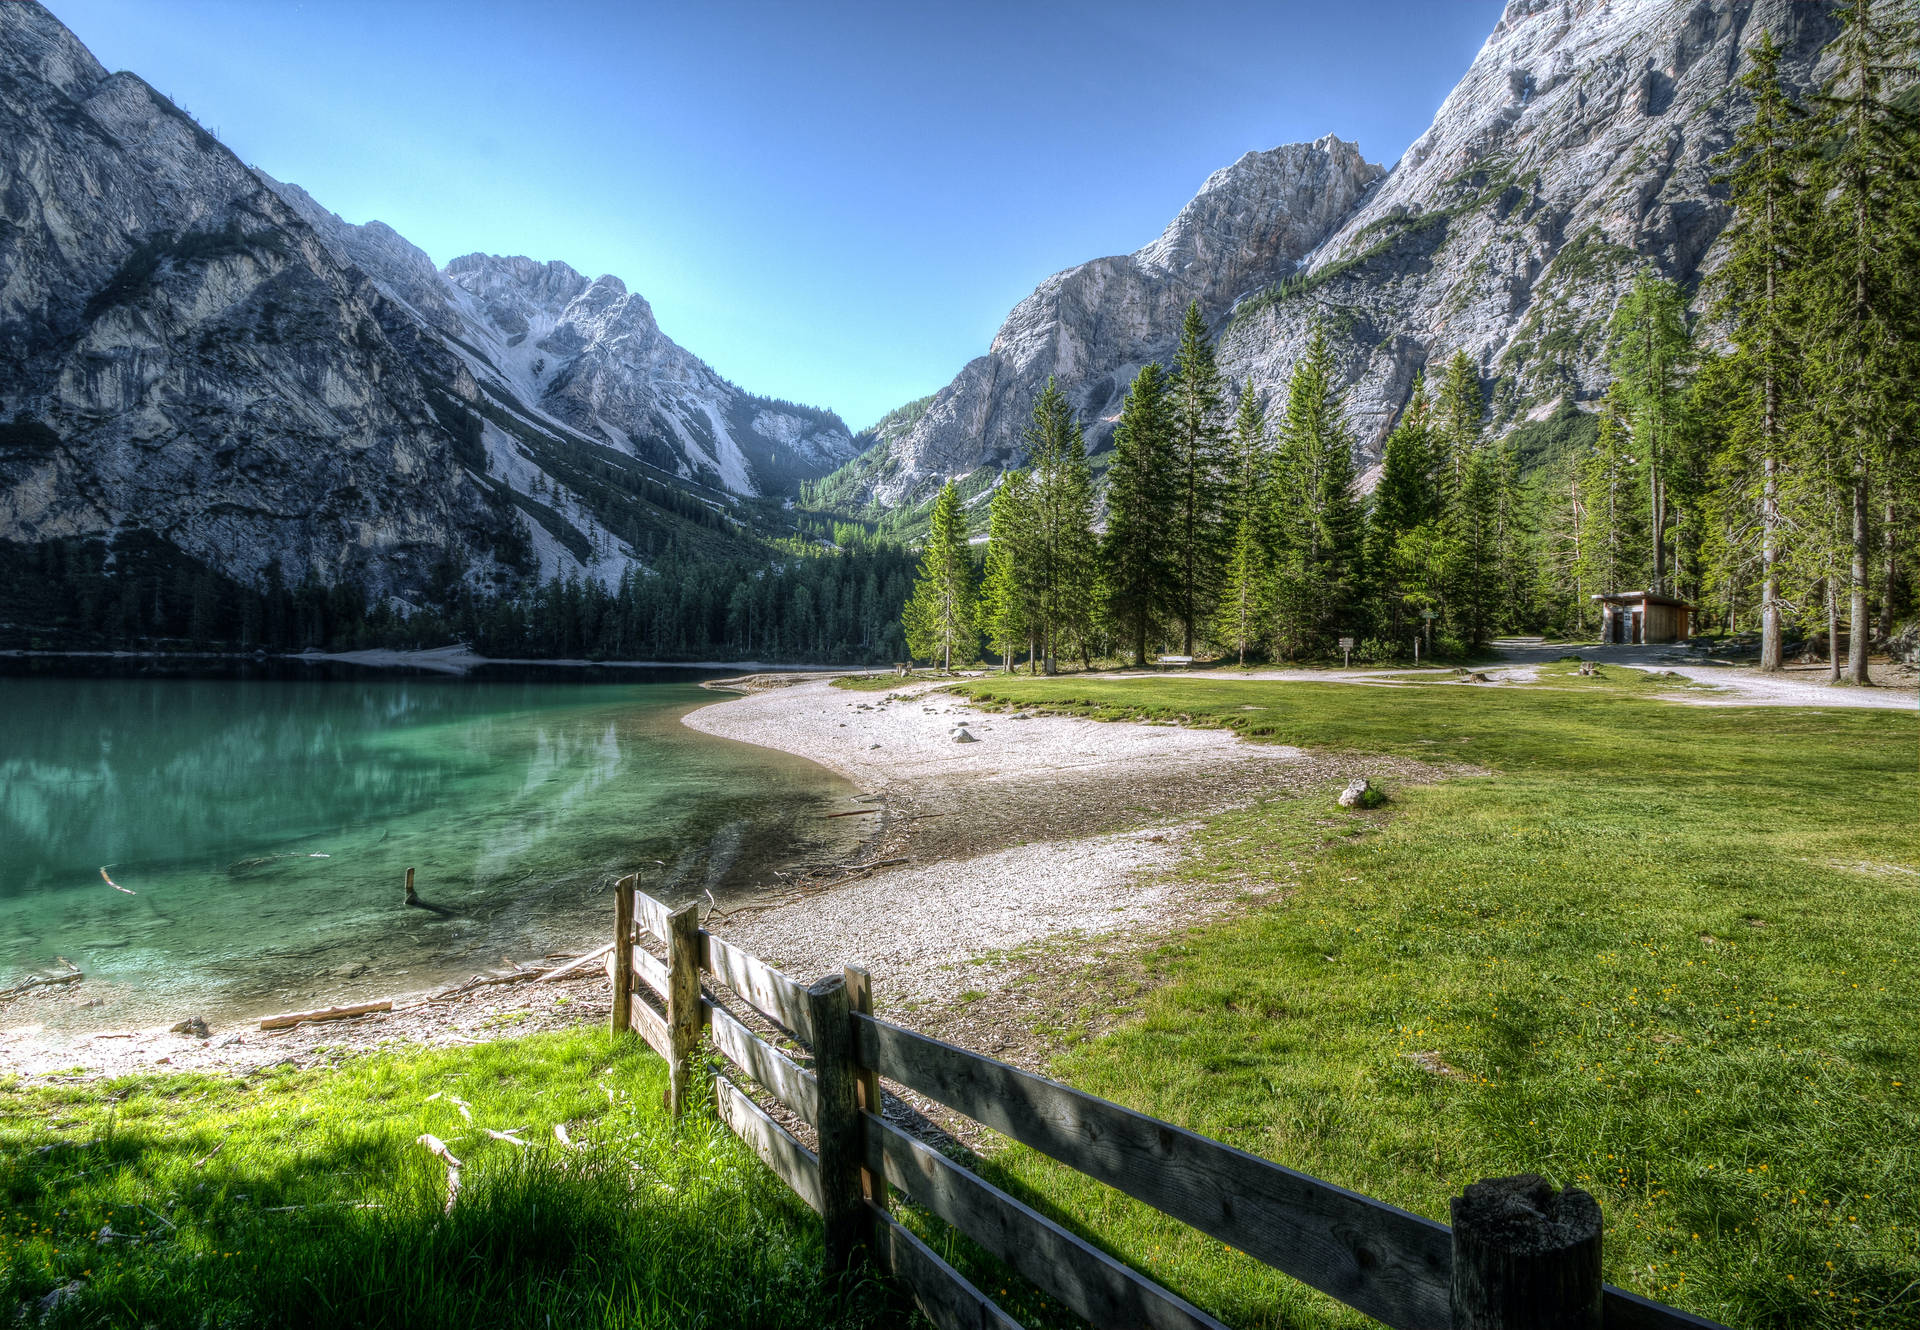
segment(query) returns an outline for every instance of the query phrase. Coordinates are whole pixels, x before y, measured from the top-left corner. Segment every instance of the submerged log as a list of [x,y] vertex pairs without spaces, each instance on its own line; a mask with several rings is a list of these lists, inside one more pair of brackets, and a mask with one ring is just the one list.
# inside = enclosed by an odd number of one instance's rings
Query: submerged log
[[55,975],[34,975],[15,987],[0,992],[0,998],[8,998],[18,996],[39,988],[60,986],[81,981],[85,976],[78,969]]

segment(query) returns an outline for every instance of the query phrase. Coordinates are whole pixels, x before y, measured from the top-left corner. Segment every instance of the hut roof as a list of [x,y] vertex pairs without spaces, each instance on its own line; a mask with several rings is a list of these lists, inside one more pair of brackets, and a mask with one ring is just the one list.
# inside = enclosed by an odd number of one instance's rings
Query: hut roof
[[1637,603],[1665,605],[1689,609],[1697,608],[1691,603],[1651,591],[1633,591],[1635,592],[1595,593],[1589,598],[1595,602],[1623,604],[1628,603]]

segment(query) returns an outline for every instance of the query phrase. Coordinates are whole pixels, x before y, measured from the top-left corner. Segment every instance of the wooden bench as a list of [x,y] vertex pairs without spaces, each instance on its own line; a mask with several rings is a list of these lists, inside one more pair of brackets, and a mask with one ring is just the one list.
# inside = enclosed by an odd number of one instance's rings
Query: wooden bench
[[1179,655],[1161,655],[1156,658],[1156,664],[1163,669],[1170,666],[1179,666],[1184,667],[1191,666],[1195,660],[1193,656]]

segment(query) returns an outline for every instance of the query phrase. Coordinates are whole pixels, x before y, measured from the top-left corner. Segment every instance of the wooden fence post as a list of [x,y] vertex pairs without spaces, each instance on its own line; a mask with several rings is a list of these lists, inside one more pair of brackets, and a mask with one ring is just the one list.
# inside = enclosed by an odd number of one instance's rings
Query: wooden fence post
[[1451,1202],[1453,1257],[1451,1291],[1452,1330],[1601,1330],[1603,1324],[1602,1217],[1596,1201],[1585,1191],[1571,1187],[1558,1193],[1542,1178],[1529,1174],[1478,1181]]
[[613,997],[611,1031],[617,1035],[630,1029],[634,974],[631,948],[634,942],[635,887],[625,878],[615,884],[616,910],[615,933],[611,956]]
[[667,1008],[670,1048],[669,1112],[676,1118],[683,1115],[689,1103],[694,1060],[702,1023],[698,905],[690,902],[667,915],[670,969]]
[[[870,1016],[872,1012],[872,988],[870,975],[863,966],[848,966],[843,970],[850,1011]],[[872,1069],[860,1067],[856,1079],[858,1109],[878,1117],[883,1116],[883,1101],[878,1072]],[[865,1199],[883,1210],[887,1208],[888,1188],[883,1177],[863,1167],[861,1171],[862,1191]]]
[[807,989],[813,1036],[814,1069],[817,1079],[819,1105],[817,1129],[821,1210],[825,1227],[827,1268],[836,1272],[850,1267],[863,1243],[867,1224],[862,1193],[863,1134],[857,1105],[859,1068],[856,1062],[846,980],[843,975],[829,975]]

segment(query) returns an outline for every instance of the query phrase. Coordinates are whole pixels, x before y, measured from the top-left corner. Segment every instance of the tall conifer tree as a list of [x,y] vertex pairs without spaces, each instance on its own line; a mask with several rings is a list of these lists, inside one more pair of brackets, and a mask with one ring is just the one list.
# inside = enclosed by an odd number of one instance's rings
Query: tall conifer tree
[[1247,646],[1263,637],[1270,577],[1267,563],[1266,510],[1269,451],[1266,419],[1250,377],[1243,387],[1233,427],[1233,476],[1228,495],[1232,537],[1220,608],[1218,636],[1235,647],[1239,664],[1245,665]]
[[[1796,278],[1808,260],[1808,212],[1803,199],[1810,172],[1803,113],[1788,96],[1779,75],[1780,51],[1769,31],[1749,53],[1753,65],[1739,82],[1753,103],[1754,118],[1738,131],[1724,160],[1734,164],[1728,179],[1733,218],[1722,234],[1728,257],[1713,277],[1717,291],[1716,315],[1729,320],[1735,352],[1730,367],[1734,409],[1721,417],[1727,448],[1752,454],[1758,476],[1757,510],[1760,544],[1760,668],[1767,672],[1782,669],[1781,557],[1784,538],[1780,502],[1781,469],[1787,464],[1802,347],[1803,321]],[[1722,470],[1735,484],[1748,470],[1723,454]]]
[[1691,359],[1691,336],[1686,319],[1685,299],[1677,286],[1643,271],[1615,313],[1610,329],[1610,365],[1620,392],[1623,419],[1630,431],[1638,463],[1646,473],[1652,560],[1652,591],[1670,593],[1668,534],[1672,516],[1668,490],[1678,462],[1685,392],[1685,374]]
[[[903,615],[909,649],[916,657],[940,661],[946,670],[971,661],[977,635],[974,604],[973,570],[965,520],[954,483],[948,480],[936,500],[914,590]],[[795,594],[808,591],[804,583]]]
[[1075,649],[1086,663],[1090,656],[1096,571],[1096,548],[1091,527],[1093,503],[1092,484],[1081,425],[1051,376],[1036,401],[1026,442],[1033,472],[1032,537],[1036,615],[1042,658],[1051,673],[1060,650]]
[[1435,410],[1436,471],[1441,504],[1447,507],[1463,484],[1468,460],[1479,444],[1483,428],[1484,399],[1481,392],[1478,372],[1464,351],[1457,350],[1447,364]]
[[1848,681],[1867,684],[1873,472],[1911,447],[1916,348],[1914,272],[1920,260],[1914,117],[1894,104],[1891,84],[1908,82],[1916,74],[1912,10],[1887,0],[1855,0],[1841,11],[1842,29],[1825,53],[1838,63],[1815,106],[1823,170],[1818,181],[1826,206],[1812,277],[1813,348],[1822,426],[1833,438],[1823,452],[1841,460],[1848,538]]
[[1031,645],[1035,622],[1034,559],[1031,542],[1034,529],[1032,484],[1028,471],[1016,470],[1004,474],[991,499],[989,539],[979,603],[980,625],[992,648],[1010,669],[1013,654],[1024,645]]
[[1274,618],[1281,653],[1289,656],[1330,648],[1334,632],[1351,626],[1356,606],[1358,567],[1362,550],[1361,513],[1353,493],[1352,438],[1344,417],[1341,393],[1335,383],[1332,351],[1323,326],[1315,324],[1304,355],[1293,368],[1276,451],[1272,497],[1276,555]]
[[1107,490],[1108,521],[1101,547],[1101,581],[1107,617],[1139,666],[1146,663],[1147,640],[1172,602],[1178,571],[1173,545],[1175,529],[1172,484],[1172,425],[1167,376],[1158,363],[1151,363],[1140,369],[1128,391],[1114,435]]
[[[1367,528],[1366,567],[1373,581],[1382,627],[1396,642],[1405,636],[1407,609],[1423,609],[1425,605],[1411,605],[1395,551],[1400,542],[1437,519],[1439,512],[1436,451],[1432,406],[1426,394],[1424,378],[1416,379],[1410,399],[1385,444],[1380,477],[1375,489]],[[1418,561],[1409,559],[1406,566],[1418,568]]]
[[1194,655],[1198,627],[1209,612],[1218,588],[1225,545],[1223,487],[1225,463],[1224,432],[1220,426],[1222,381],[1197,300],[1187,308],[1175,361],[1171,399],[1172,476],[1174,499],[1174,556],[1178,567],[1174,611],[1183,628],[1184,654]]

